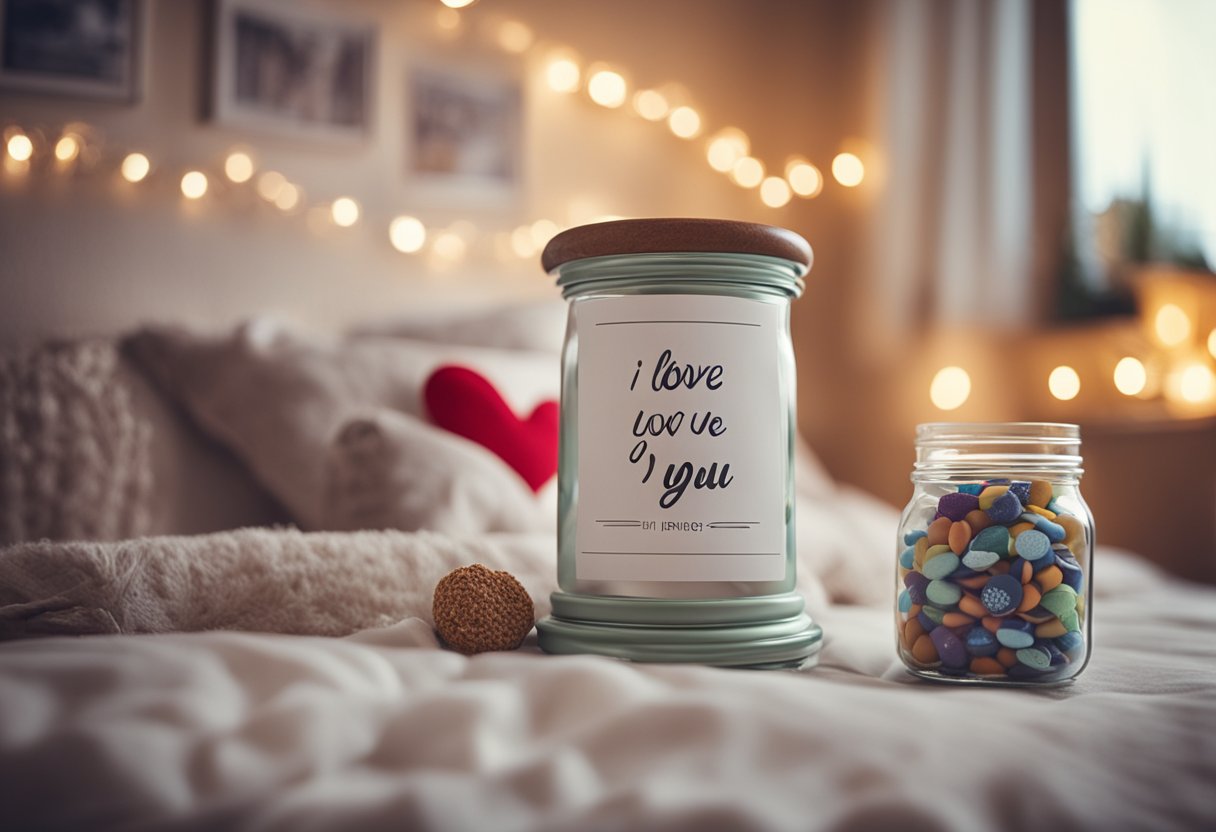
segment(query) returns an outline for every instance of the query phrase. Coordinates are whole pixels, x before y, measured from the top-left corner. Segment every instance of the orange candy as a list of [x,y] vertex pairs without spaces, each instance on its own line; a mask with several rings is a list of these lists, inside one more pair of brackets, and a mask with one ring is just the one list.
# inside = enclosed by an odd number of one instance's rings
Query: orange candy
[[1009,574],[1011,566],[1009,561],[999,561],[989,568],[988,572],[993,575]]
[[1045,507],[1051,501],[1053,494],[1053,488],[1051,484],[1044,480],[1032,480],[1030,483],[1029,496],[1029,503],[1033,506]]
[[1061,569],[1057,566],[1053,564],[1035,574],[1035,583],[1037,583],[1043,594],[1060,585],[1063,579],[1063,574]]
[[962,555],[966,550],[972,536],[972,531],[970,526],[965,520],[952,523],[949,529],[947,539],[948,544],[953,552],[958,555]]
[[1035,629],[1035,636],[1038,638],[1055,638],[1063,635],[1068,631],[1065,626],[1057,617],[1051,620],[1037,625]]
[[1000,627],[1001,623],[1001,619],[993,616],[985,616],[981,622],[983,627],[990,632],[995,633]]
[[1033,524],[1029,522],[1022,522],[1014,525],[1009,528],[1010,533],[1013,538],[1015,538],[1023,532],[1034,528]]
[[974,623],[974,619],[969,615],[959,612],[948,612],[943,615],[942,622],[944,626],[952,628],[967,626]]
[[1023,598],[1017,609],[1018,612],[1025,612],[1030,610],[1039,605],[1042,595],[1038,588],[1032,583],[1023,586]]
[[977,675],[1005,675],[1005,666],[995,659],[990,657],[976,657],[970,664],[970,672]]
[[974,509],[966,515],[964,519],[972,529],[973,534],[978,532],[990,526],[993,522],[986,512],[980,509]]
[[940,660],[935,646],[930,637],[926,634],[921,634],[913,644],[911,651],[914,659],[919,663],[923,665],[935,664]]
[[959,609],[964,613],[977,619],[985,617],[988,613],[986,608],[979,599],[974,596],[964,593],[958,603]]
[[949,532],[953,522],[947,517],[942,516],[936,519],[928,526],[926,539],[929,546],[947,544],[949,537]]
[[969,589],[979,590],[987,583],[989,576],[985,574],[981,574],[967,578],[957,579],[955,582],[960,586]]
[[1001,647],[995,657],[1001,665],[1006,668],[1012,668],[1017,662],[1015,651],[1007,647]]
[[909,648],[918,640],[920,636],[925,635],[925,631],[923,627],[916,618],[911,618],[904,624],[902,632],[902,637],[904,645]]
[[1025,507],[1027,511],[1034,513],[1054,521],[1057,517],[1056,513],[1044,508],[1032,504]]

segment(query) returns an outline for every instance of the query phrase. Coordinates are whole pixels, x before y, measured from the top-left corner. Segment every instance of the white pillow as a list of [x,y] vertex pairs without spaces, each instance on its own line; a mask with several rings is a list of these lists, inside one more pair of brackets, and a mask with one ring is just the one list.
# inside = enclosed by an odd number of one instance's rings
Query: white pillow
[[382,409],[353,417],[341,427],[330,446],[327,462],[327,497],[323,526],[335,530],[425,529],[451,533],[551,531],[555,525],[554,512],[539,499],[524,480],[494,453],[471,441],[399,412]]

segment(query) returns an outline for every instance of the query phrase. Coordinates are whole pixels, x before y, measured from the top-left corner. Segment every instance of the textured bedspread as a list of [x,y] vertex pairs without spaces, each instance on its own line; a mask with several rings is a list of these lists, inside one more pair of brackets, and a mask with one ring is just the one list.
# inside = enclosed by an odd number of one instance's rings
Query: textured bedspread
[[41,639],[0,644],[0,827],[7,829],[357,829],[584,830],[607,829],[1200,829],[1216,825],[1216,591],[1165,580],[1136,561],[1100,551],[1094,659],[1077,684],[1059,691],[979,690],[920,684],[895,667],[889,609],[839,605],[816,610],[829,636],[818,668],[797,672],[751,672],[675,666],[638,666],[592,657],[550,657],[534,649],[469,658],[437,649],[428,624],[417,618],[343,639],[229,632]]

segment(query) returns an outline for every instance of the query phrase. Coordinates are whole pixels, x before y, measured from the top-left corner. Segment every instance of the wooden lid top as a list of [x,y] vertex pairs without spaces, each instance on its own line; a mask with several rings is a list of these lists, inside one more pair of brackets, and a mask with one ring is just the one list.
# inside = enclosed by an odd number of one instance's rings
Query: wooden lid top
[[649,218],[623,220],[584,225],[566,230],[553,237],[543,251],[541,261],[547,273],[567,262],[592,257],[627,254],[680,252],[714,252],[765,255],[800,263],[808,270],[812,262],[812,249],[803,237],[789,230],[764,224],[715,219],[687,218]]

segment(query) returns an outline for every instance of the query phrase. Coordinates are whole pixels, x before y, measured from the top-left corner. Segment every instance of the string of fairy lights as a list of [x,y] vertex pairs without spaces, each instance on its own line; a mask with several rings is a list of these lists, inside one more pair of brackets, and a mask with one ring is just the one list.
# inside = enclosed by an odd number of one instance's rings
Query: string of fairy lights
[[[623,69],[606,63],[582,61],[571,47],[540,42],[530,27],[516,19],[469,17],[468,9],[477,0],[442,0],[434,19],[437,30],[450,40],[477,27],[490,43],[539,67],[541,83],[554,94],[579,96],[596,106],[663,126],[677,139],[701,145],[709,167],[742,188],[755,191],[764,205],[777,210],[796,198],[813,199],[822,194],[827,180],[819,168],[803,155],[790,155],[776,174],[754,154],[746,131],[731,125],[708,133],[704,118],[681,83],[631,89]],[[304,185],[273,169],[259,169],[256,152],[246,146],[231,148],[219,164],[197,164],[176,168],[158,162],[147,149],[109,147],[89,125],[77,121],[48,132],[10,124],[4,129],[5,172],[20,176],[39,163],[60,173],[111,168],[129,185],[143,185],[156,173],[160,179],[175,179],[181,199],[190,202],[217,198],[235,188],[251,188],[264,202],[285,216],[303,216],[311,228],[348,228],[365,222],[364,201],[354,194],[339,194],[326,201],[311,200]],[[430,225],[417,215],[401,214],[388,218],[385,224],[389,244],[404,255],[429,254],[431,264],[450,265],[465,258],[474,244],[486,242],[474,224],[462,220],[446,226]],[[489,241],[498,260],[532,259],[563,226],[552,219],[540,218],[518,226],[489,232]],[[858,155],[842,151],[831,160],[830,170],[835,182],[846,189],[858,186],[865,178],[865,167]],[[618,214],[569,218],[581,222],[617,219]]]

